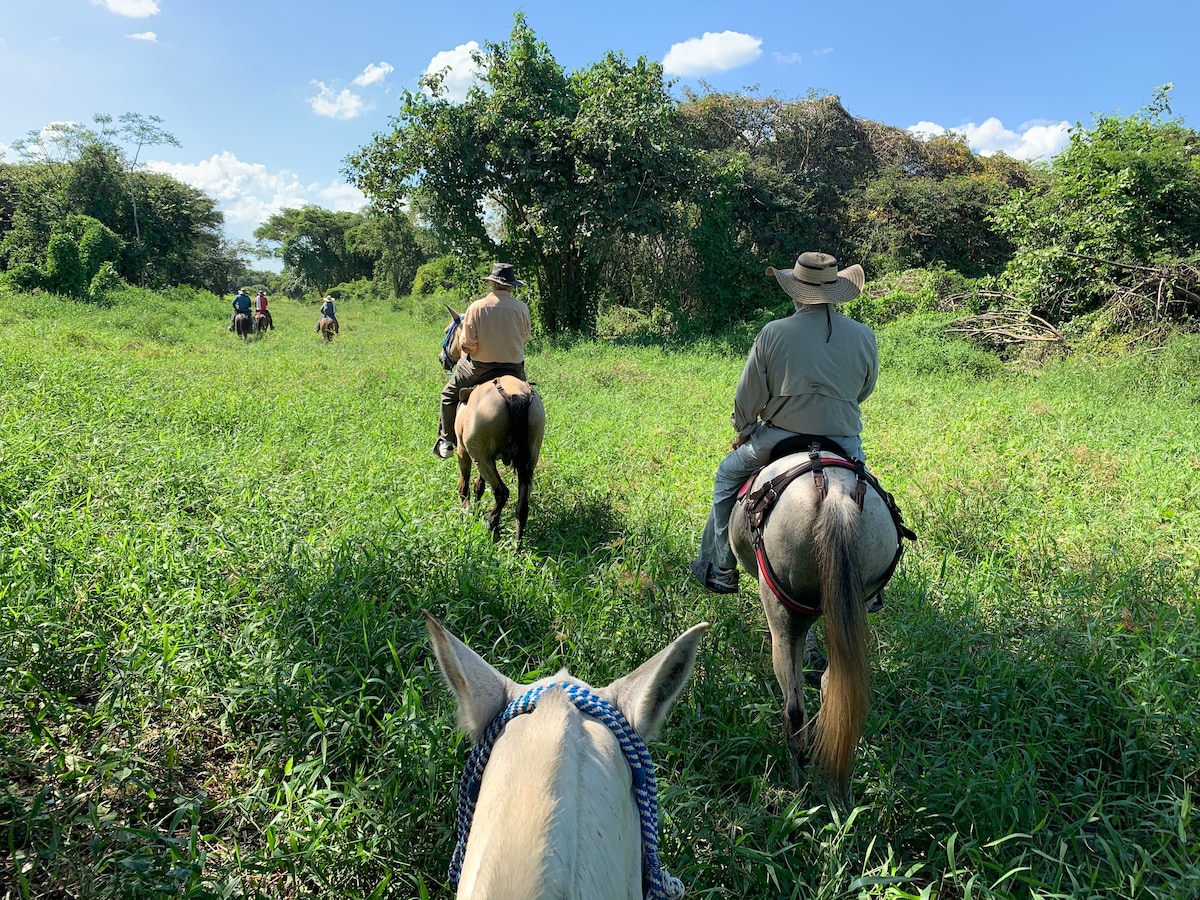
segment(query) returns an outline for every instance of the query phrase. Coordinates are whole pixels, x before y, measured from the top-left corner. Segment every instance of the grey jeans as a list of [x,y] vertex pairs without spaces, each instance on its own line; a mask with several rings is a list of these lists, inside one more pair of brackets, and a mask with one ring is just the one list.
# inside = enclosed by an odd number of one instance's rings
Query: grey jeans
[[[701,539],[699,558],[725,569],[736,568],[737,562],[729,542],[728,525],[738,491],[748,478],[768,461],[772,448],[785,439],[795,434],[761,422],[744,444],[729,453],[719,465],[716,473],[712,504]],[[860,436],[827,435],[854,457],[865,460]]]

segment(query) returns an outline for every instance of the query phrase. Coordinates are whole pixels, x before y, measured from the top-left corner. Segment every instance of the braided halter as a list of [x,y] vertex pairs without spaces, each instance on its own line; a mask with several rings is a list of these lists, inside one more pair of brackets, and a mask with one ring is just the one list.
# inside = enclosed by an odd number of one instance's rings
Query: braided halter
[[584,686],[565,682],[556,682],[535,686],[513,702],[491,723],[478,743],[471,749],[460,784],[457,814],[457,841],[448,872],[449,884],[457,890],[469,834],[485,767],[496,742],[507,723],[517,716],[534,710],[540,698],[550,689],[561,688],[579,710],[606,725],[617,739],[631,770],[642,835],[643,889],[645,900],[677,900],[684,895],[683,883],[661,869],[658,856],[658,805],[653,762],[644,742],[617,708]]

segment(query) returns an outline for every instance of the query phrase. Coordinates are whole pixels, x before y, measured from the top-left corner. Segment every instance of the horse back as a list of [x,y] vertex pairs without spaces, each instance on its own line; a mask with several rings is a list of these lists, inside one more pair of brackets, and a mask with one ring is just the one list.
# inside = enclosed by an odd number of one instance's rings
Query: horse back
[[[827,466],[822,469],[826,485],[825,495],[820,494],[812,473],[803,474],[784,489],[770,512],[763,529],[764,552],[780,578],[795,596],[820,593],[817,563],[818,519],[824,506],[856,507],[857,474],[851,469]],[[868,488],[864,494],[862,511],[854,513],[860,562],[868,595],[879,587],[891,568],[899,540],[896,526],[886,502],[877,491]],[[744,500],[738,499],[729,522],[731,544],[743,568],[752,573],[758,570],[752,537],[744,514]],[[800,452],[774,459],[759,471],[751,486],[758,486],[809,460],[808,452]]]
[[520,431],[524,432],[532,462],[536,464],[544,434],[545,422],[545,411],[540,395],[526,382],[514,376],[501,376],[462,392],[466,395],[455,424],[472,457],[478,459],[477,451],[494,457],[506,452],[511,439],[521,437]]

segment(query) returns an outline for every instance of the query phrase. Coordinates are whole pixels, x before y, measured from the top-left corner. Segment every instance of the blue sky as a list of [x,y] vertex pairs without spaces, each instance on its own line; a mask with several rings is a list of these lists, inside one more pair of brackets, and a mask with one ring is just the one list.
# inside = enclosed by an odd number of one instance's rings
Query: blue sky
[[1197,0],[1144,0],[1140,3],[1010,0],[1000,3],[865,0],[824,5],[762,0],[665,2],[653,0],[528,0],[520,5],[466,0],[339,0],[0,0],[0,154],[12,162],[11,142],[56,121],[90,124],[93,113],[158,115],[182,145],[144,150],[146,163],[205,190],[219,201],[230,237],[246,239],[274,210],[311,202],[333,209],[359,209],[364,199],[339,175],[344,158],[388,126],[404,88],[415,89],[423,72],[451,65],[450,83],[463,91],[470,80],[469,48],[508,37],[517,8],[565,69],[584,67],[610,49],[663,62],[679,88],[749,89],[790,99],[815,91],[837,94],[851,114],[903,128],[963,131],[976,151],[1042,159],[1061,148],[1075,123],[1090,124],[1097,113],[1132,113],[1150,102],[1155,88],[1171,81],[1173,113],[1200,129],[1200,70],[1193,53],[1200,17]]

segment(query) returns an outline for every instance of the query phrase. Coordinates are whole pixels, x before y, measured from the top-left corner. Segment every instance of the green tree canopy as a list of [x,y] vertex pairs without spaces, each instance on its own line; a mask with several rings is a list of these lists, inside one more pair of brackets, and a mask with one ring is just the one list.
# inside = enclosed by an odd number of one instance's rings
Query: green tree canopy
[[363,215],[351,212],[334,212],[315,205],[307,205],[299,209],[285,208],[274,214],[253,232],[256,240],[278,244],[273,252],[282,260],[292,276],[288,281],[291,293],[320,292],[340,283],[373,276],[374,255],[350,237],[363,223]]
[[1151,105],[1130,116],[1102,115],[1089,128],[1075,127],[1068,146],[1051,162],[1048,179],[1018,193],[996,215],[997,224],[1017,248],[1006,272],[1014,292],[1028,299],[1034,311],[1059,322],[1106,302],[1121,277],[1121,265],[1142,266],[1195,258],[1200,251],[1200,135],[1170,116],[1169,84],[1157,90]]
[[536,282],[535,316],[548,331],[593,329],[605,261],[626,235],[652,233],[668,227],[678,199],[685,194],[693,158],[677,139],[676,108],[664,84],[661,65],[640,58],[632,63],[614,52],[578,72],[566,73],[519,13],[508,42],[487,43],[476,58],[482,69],[482,84],[472,87],[461,105],[445,98],[438,75],[424,80],[429,93],[406,93],[390,134],[382,134],[347,159],[346,175],[371,198],[390,207],[409,200],[418,215],[449,248],[468,258],[496,258],[499,254],[517,265],[523,279]]

